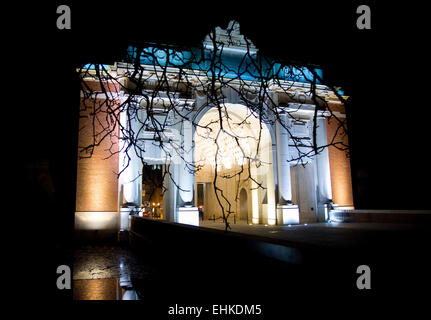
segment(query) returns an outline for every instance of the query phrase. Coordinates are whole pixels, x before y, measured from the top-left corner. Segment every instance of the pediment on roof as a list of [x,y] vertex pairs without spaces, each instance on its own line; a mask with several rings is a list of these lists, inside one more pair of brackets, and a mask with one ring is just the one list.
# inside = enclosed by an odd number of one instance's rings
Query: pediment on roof
[[[215,31],[215,40],[218,46],[222,46],[225,48],[229,48],[242,50],[247,51],[247,47],[251,51],[255,51],[257,50],[255,46],[249,39],[245,38],[245,36],[240,33],[240,24],[236,21],[233,20],[228,23],[227,29],[222,29],[221,27],[217,27]],[[204,45],[208,47],[213,47],[213,41],[209,35],[207,35],[204,41]]]

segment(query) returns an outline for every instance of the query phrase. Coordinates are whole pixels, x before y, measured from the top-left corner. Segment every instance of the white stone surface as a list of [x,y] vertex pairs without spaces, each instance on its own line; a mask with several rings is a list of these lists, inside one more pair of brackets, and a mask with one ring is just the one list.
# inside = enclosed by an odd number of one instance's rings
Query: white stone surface
[[191,165],[193,161],[193,146],[192,142],[193,136],[193,130],[191,121],[185,120],[183,122],[183,158],[184,158],[181,162],[181,168],[179,184],[180,187],[179,192],[180,196],[184,203],[190,203],[193,201],[194,189],[194,174],[193,169]]
[[[119,177],[119,191],[123,191],[122,197],[124,203],[133,203],[140,206],[141,202],[142,179],[141,180],[142,168],[142,164],[140,159],[136,153],[134,147],[128,148],[129,143],[127,139],[119,139],[119,146],[120,150],[119,155],[119,171],[117,171],[122,173]],[[139,125],[135,120],[128,121],[130,120],[127,112],[123,111],[120,115],[120,122],[123,127],[138,133]],[[120,132],[120,138],[124,138],[121,130]]]
[[[330,172],[329,159],[329,154],[327,146],[316,157],[317,170],[318,198],[318,202],[323,203],[327,201],[332,199],[332,193]],[[328,144],[327,140],[326,127],[326,119],[323,117],[317,117],[317,124],[316,141],[318,147],[322,147]]]
[[280,197],[285,201],[292,201],[291,178],[290,170],[290,166],[288,162],[289,158],[289,134],[284,126],[289,127],[289,122],[286,114],[280,114],[280,119],[283,124],[276,123],[277,154],[278,180],[278,185]]
[[178,221],[177,222],[179,223],[197,226],[199,226],[199,212],[197,207],[179,207],[177,217]]
[[279,205],[276,209],[281,213],[278,215],[282,217],[281,225],[282,224],[286,225],[291,224],[299,224],[299,209],[297,205]]
[[120,211],[120,230],[129,230],[129,215],[132,208],[121,208]]

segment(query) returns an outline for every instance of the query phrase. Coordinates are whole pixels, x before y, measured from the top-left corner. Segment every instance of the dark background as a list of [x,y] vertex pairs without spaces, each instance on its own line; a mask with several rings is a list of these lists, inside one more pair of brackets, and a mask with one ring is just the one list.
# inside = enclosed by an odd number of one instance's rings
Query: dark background
[[[8,95],[5,109],[11,113],[3,118],[11,151],[11,163],[20,165],[18,171],[6,170],[6,177],[10,175],[14,190],[20,190],[19,196],[8,201],[20,215],[18,238],[24,239],[21,249],[28,251],[19,264],[24,272],[30,268],[36,272],[34,289],[48,285],[46,279],[51,279],[53,298],[62,299],[62,294],[55,290],[56,273],[45,265],[59,266],[69,255],[63,253],[69,250],[73,233],[79,93],[79,82],[74,68],[89,62],[110,64],[119,59],[130,40],[139,39],[184,45],[198,45],[213,26],[220,25],[225,27],[232,18],[240,22],[241,32],[257,46],[262,54],[285,60],[291,60],[322,65],[327,82],[342,87],[351,100],[349,119],[354,202],[357,209],[430,209],[428,182],[431,176],[428,158],[429,140],[429,50],[425,45],[428,33],[426,10],[411,3],[391,3],[387,5],[373,1],[314,2],[285,1],[280,2],[247,2],[241,5],[230,2],[202,1],[194,3],[152,1],[80,2],[70,1],[24,4],[3,11],[8,18],[3,28],[8,45],[3,48],[8,57],[3,62]],[[61,4],[70,5],[72,19],[71,30],[57,30],[56,25],[56,7]],[[356,7],[365,3],[371,7],[371,30],[357,30],[356,25]]]

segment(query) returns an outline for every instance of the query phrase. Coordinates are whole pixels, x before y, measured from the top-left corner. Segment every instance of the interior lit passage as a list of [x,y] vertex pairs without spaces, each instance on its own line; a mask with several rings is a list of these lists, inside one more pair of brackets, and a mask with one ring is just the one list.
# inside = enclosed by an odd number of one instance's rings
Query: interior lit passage
[[156,219],[163,219],[163,165],[143,165],[142,176],[142,202],[141,209],[139,215]]
[[276,224],[276,220],[272,147],[270,132],[265,124],[260,122],[256,116],[245,106],[237,104],[224,104],[220,111],[216,106],[206,112],[199,122],[194,135],[195,149],[194,161],[198,169],[195,175],[196,204],[200,210],[202,219],[221,219],[224,214],[229,215],[229,219],[243,220],[252,223]]

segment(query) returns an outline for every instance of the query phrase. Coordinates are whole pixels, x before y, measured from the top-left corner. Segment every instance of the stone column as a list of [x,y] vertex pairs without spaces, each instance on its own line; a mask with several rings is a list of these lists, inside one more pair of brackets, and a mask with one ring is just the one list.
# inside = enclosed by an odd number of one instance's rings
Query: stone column
[[[121,172],[119,179],[119,191],[121,192],[120,199],[123,199],[123,203],[120,203],[120,230],[127,230],[129,223],[129,213],[133,210],[140,206],[142,199],[141,200],[142,180],[142,165],[141,160],[136,153],[133,146],[128,148],[130,137],[124,136],[121,134],[119,141],[119,172]],[[120,115],[120,122],[126,129],[130,126],[133,131],[137,133],[137,125],[136,120],[128,121],[127,111],[123,111]]]
[[[259,216],[260,211],[259,204],[259,192],[257,183],[253,180],[251,182],[251,192],[252,212],[252,223],[255,224],[259,224],[260,222]],[[250,169],[252,178],[257,180],[258,178],[258,168],[256,168],[255,162],[251,162],[251,167]]]
[[[328,212],[329,208],[328,206],[332,201],[332,192],[330,172],[329,157],[328,147],[326,147],[321,151],[320,151],[316,157],[317,173],[317,185],[318,217],[318,221],[326,221],[328,218]],[[326,118],[323,116],[317,118],[316,142],[318,147],[326,146],[328,144],[327,139],[326,122]]]
[[277,155],[277,165],[279,198],[279,202],[277,208],[278,214],[280,218],[280,224],[284,224],[299,223],[299,211],[297,205],[293,205],[292,201],[291,178],[289,161],[289,133],[286,128],[290,128],[290,121],[285,113],[280,113],[280,123],[276,122]]
[[199,217],[198,208],[193,206],[194,189],[195,175],[192,167],[193,159],[193,131],[192,122],[188,120],[183,120],[183,159],[181,159],[179,178],[178,184],[180,188],[179,190],[179,194],[182,201],[182,204],[178,211],[177,218],[177,222],[182,223],[195,225],[199,225]]
[[276,123],[277,154],[278,181],[279,199],[280,197],[279,203],[284,205],[292,202],[291,179],[290,170],[290,166],[288,162],[289,158],[289,133],[282,125],[289,126],[290,122],[286,114],[280,114],[281,125],[279,122]]

